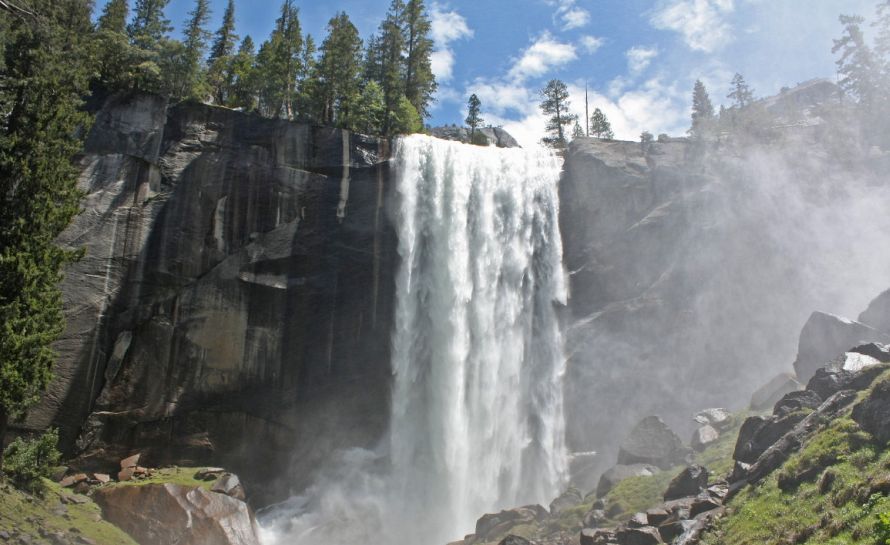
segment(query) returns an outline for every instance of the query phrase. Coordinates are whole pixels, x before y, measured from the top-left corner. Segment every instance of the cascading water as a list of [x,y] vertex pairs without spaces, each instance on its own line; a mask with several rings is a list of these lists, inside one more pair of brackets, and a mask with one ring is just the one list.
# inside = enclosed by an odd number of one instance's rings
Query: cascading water
[[398,140],[394,159],[397,176],[395,221],[401,262],[396,283],[396,311],[392,354],[393,384],[390,432],[376,453],[355,450],[341,454],[313,488],[264,517],[264,540],[270,543],[333,545],[361,542],[394,544],[441,545],[471,531],[477,517],[492,510],[553,499],[566,474],[561,381],[565,360],[555,305],[567,300],[558,221],[558,159],[546,150],[486,149],[416,135]]

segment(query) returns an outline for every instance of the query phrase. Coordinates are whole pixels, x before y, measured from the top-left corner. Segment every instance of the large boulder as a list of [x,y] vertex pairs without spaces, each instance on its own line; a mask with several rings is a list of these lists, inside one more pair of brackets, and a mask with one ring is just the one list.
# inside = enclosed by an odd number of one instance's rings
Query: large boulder
[[867,309],[859,315],[858,321],[867,324],[876,329],[890,334],[890,289],[882,293],[870,303]]
[[804,412],[798,411],[783,416],[761,417],[748,417],[740,429],[738,438],[733,455],[734,460],[750,464],[756,462],[761,455],[807,416]]
[[664,543],[657,529],[650,526],[646,526],[638,528],[626,528],[619,530],[616,534],[617,540],[620,545],[658,545]]
[[143,485],[103,487],[95,492],[94,499],[101,508],[105,519],[125,531],[138,542],[144,544],[205,545],[259,545],[256,521],[249,507],[244,502],[223,494],[211,492],[199,487],[190,487],[172,484],[148,484]]
[[539,505],[529,505],[496,513],[484,515],[477,520],[474,533],[476,541],[490,541],[506,534],[512,528],[519,525],[546,520],[550,514],[545,508]]
[[571,487],[550,503],[549,510],[551,515],[557,515],[582,503],[583,501],[583,496],[577,488]]
[[707,488],[708,484],[709,473],[707,469],[702,466],[694,464],[686,468],[670,482],[667,489],[664,494],[664,499],[668,501],[690,496],[695,496]]
[[633,477],[650,476],[660,471],[659,468],[650,464],[639,464],[623,465],[619,464],[604,472],[600,478],[596,490],[596,496],[602,498],[618,484],[622,481]]
[[867,398],[856,405],[853,410],[852,417],[864,430],[872,434],[882,444],[890,440],[890,380],[883,380],[876,384]]
[[797,359],[793,365],[800,380],[807,381],[815,374],[816,370],[826,365],[840,356],[851,348],[868,342],[879,341],[885,342],[890,340],[890,334],[878,330],[866,324],[822,312],[813,312],[800,333]]
[[690,445],[695,451],[700,452],[704,450],[709,446],[718,440],[720,436],[718,431],[712,425],[704,425],[695,430],[691,439]]
[[788,373],[780,373],[771,379],[765,384],[756,390],[752,395],[750,403],[750,408],[757,411],[766,409],[772,406],[785,395],[790,392],[801,390],[803,386],[794,376]]
[[663,469],[667,469],[683,463],[690,450],[684,446],[681,439],[657,416],[649,416],[640,421],[631,431],[621,444],[619,448],[618,463],[622,465],[639,464],[651,464]]
[[821,404],[823,400],[820,395],[813,391],[809,390],[802,390],[800,391],[790,392],[777,402],[773,410],[773,414],[780,417],[799,411],[806,410],[815,410]]

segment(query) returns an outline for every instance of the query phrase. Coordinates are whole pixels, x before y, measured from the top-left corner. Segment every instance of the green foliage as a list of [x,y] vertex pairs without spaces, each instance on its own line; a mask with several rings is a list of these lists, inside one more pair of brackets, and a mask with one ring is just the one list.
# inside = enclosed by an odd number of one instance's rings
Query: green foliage
[[294,109],[298,83],[306,77],[305,67],[302,56],[303,50],[303,39],[299,17],[299,10],[294,5],[292,0],[285,0],[270,39],[263,43],[257,56],[256,64],[260,112],[269,117],[281,117],[292,120],[295,115]]
[[422,118],[429,117],[428,107],[437,88],[437,84],[432,72],[431,59],[433,44],[431,37],[431,23],[423,0],[408,0],[402,15],[405,50],[404,68],[405,72],[405,94],[409,101]]
[[239,46],[238,52],[233,58],[229,68],[230,72],[230,78],[232,82],[230,92],[227,97],[227,105],[247,111],[251,111],[256,107],[257,85],[254,64],[256,55],[253,41],[250,36],[246,36]]
[[126,28],[126,21],[128,14],[128,5],[127,0],[111,0],[105,7],[98,21],[97,30],[97,50],[98,74],[99,82],[109,90],[125,89],[132,86],[136,78],[134,67],[136,63],[137,52],[130,43]]
[[79,211],[80,193],[77,188],[78,169],[73,160],[82,148],[82,138],[90,124],[90,116],[81,110],[93,74],[89,43],[92,31],[89,4],[78,0],[41,0],[30,3],[34,11],[41,14],[40,23],[1,14],[8,26],[2,37],[4,48],[0,101],[5,115],[0,122],[0,330],[0,437],[8,414],[17,414],[35,400],[48,384],[55,355],[50,345],[63,330],[62,301],[58,286],[64,265],[78,257],[78,251],[59,247],[54,241]]
[[713,105],[704,85],[700,80],[696,80],[693,92],[692,123],[689,133],[693,138],[699,139],[707,137],[713,129],[714,119],[715,114]]
[[877,520],[875,524],[875,538],[880,545],[890,545],[890,511],[889,511],[876,514]]
[[474,145],[481,146],[485,147],[490,146],[490,142],[484,133],[480,132],[472,132],[470,143]]
[[355,118],[360,97],[362,61],[362,41],[356,28],[345,13],[341,12],[328,22],[328,34],[321,48],[322,55],[315,72],[317,80],[314,89],[314,109],[320,122],[351,129],[356,127]]
[[569,113],[569,95],[565,82],[555,79],[549,81],[541,92],[542,100],[540,107],[542,111],[548,118],[546,128],[548,135],[541,140],[546,145],[556,148],[564,148],[567,143],[565,128],[575,122],[577,117]]
[[744,78],[741,74],[736,73],[731,84],[731,90],[727,97],[733,100],[733,106],[740,109],[744,108],[750,105],[754,101],[753,90],[749,87]]
[[400,99],[398,106],[392,118],[392,134],[412,134],[421,132],[423,129],[423,123],[420,115],[409,100],[403,95]]
[[42,478],[49,476],[54,467],[58,465],[61,455],[57,449],[58,441],[58,430],[51,429],[35,439],[24,440],[20,437],[16,438],[5,450],[2,469],[5,474],[9,475],[16,484],[24,489],[32,491],[41,491],[43,483]]
[[832,53],[840,55],[836,62],[840,79],[838,83],[844,92],[858,100],[864,107],[869,108],[875,105],[879,88],[877,65],[873,52],[866,43],[861,27],[864,22],[864,18],[859,16],[840,15],[839,20],[844,29],[844,34],[840,39],[834,40]]
[[476,94],[471,94],[468,100],[468,107],[467,105],[468,114],[465,121],[471,132],[471,143],[475,136],[475,132],[484,122],[481,116],[481,102]]
[[385,114],[384,94],[379,84],[375,81],[370,81],[365,84],[356,106],[353,128],[359,132],[366,134],[380,134],[383,130],[383,125]]
[[235,32],[235,9],[234,0],[229,0],[223,18],[222,24],[215,34],[207,64],[207,83],[216,104],[227,104],[230,100],[235,76],[233,64],[235,60],[235,48],[239,38]]
[[208,94],[202,62],[206,51],[210,34],[205,28],[210,16],[209,0],[195,0],[194,7],[185,23],[184,34],[185,39],[182,44],[181,52],[175,58],[174,85],[172,95],[177,98],[187,98],[202,99]]
[[606,116],[599,108],[596,108],[590,119],[590,134],[594,137],[610,140],[614,138],[614,134],[612,130],[611,125]]

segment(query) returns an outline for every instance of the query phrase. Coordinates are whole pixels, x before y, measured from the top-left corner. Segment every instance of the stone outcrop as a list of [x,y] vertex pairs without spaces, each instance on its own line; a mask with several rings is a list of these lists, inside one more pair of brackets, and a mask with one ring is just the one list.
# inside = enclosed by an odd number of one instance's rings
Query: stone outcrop
[[868,308],[859,315],[858,321],[870,325],[876,329],[890,334],[890,289],[882,293],[869,304]]
[[98,114],[83,155],[80,188],[85,192],[84,211],[61,237],[62,244],[85,248],[86,256],[70,268],[62,285],[68,326],[59,343],[55,378],[41,404],[30,411],[25,428],[61,427],[64,447],[86,468],[113,467],[125,453],[139,449],[146,464],[223,465],[262,485],[254,488],[276,498],[300,483],[279,477],[309,479],[313,469],[337,447],[373,445],[385,427],[390,372],[388,358],[395,256],[394,233],[385,211],[389,184],[386,142],[338,130],[267,119],[215,107],[186,103],[170,107],[156,96],[113,96]]
[[[476,137],[477,143],[482,142],[489,146],[504,148],[514,148],[521,147],[519,144],[507,131],[500,127],[484,127],[476,130]],[[468,128],[453,126],[442,126],[429,129],[432,136],[446,140],[458,141],[464,143],[471,143],[471,134]]]
[[890,336],[868,325],[833,315],[815,311],[810,317],[800,334],[797,359],[794,363],[794,368],[800,380],[805,381],[809,380],[818,368],[823,367],[829,362],[844,354],[849,348],[873,341],[890,341]]
[[259,545],[256,521],[249,507],[243,502],[223,494],[207,491],[202,488],[188,487],[172,484],[148,484],[137,486],[104,487],[95,492],[94,500],[102,509],[104,519],[124,530],[138,542],[145,544],[204,545]]
[[866,431],[870,433],[882,444],[886,444],[890,439],[890,380],[885,380],[875,385],[869,396],[855,406],[852,412],[852,418]]
[[684,446],[681,439],[657,416],[649,416],[640,421],[620,444],[618,455],[618,464],[622,465],[643,464],[651,464],[663,469],[668,469],[683,462],[690,452],[688,448]]

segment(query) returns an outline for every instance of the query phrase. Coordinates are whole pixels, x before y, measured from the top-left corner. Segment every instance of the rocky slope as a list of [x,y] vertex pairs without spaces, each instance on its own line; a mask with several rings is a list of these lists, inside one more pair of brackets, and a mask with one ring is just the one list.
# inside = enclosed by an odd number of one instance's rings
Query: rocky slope
[[[170,107],[156,96],[114,96],[99,112],[83,156],[84,211],[62,237],[62,243],[85,248],[86,257],[70,269],[63,284],[68,327],[57,346],[60,356],[49,392],[19,429],[61,428],[67,450],[87,469],[110,464],[132,450],[141,450],[150,464],[180,463],[226,465],[251,480],[285,486],[300,483],[276,481],[278,474],[309,477],[312,467],[336,447],[372,444],[385,425],[389,371],[388,358],[395,237],[385,216],[387,143],[338,130],[264,119],[219,108],[187,103]],[[271,497],[287,491],[257,486]]]

